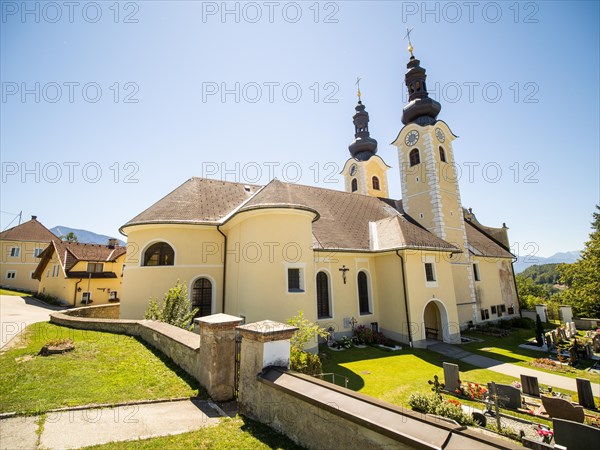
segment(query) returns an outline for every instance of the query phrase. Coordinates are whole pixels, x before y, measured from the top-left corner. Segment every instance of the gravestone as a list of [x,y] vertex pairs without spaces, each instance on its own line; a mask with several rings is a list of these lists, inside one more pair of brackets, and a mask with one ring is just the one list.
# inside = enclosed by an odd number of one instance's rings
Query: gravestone
[[545,342],[548,349],[549,350],[551,350],[553,346],[551,336],[549,333],[546,333],[545,336]]
[[571,331],[573,335],[576,335],[577,334],[577,330],[574,322],[570,322]]
[[557,331],[556,330],[552,330],[551,333],[552,341],[555,346],[556,344],[558,339],[557,335]]
[[553,421],[554,438],[555,444],[565,447],[569,450],[588,450],[597,447],[600,440],[600,429],[595,427],[567,420],[554,418]]
[[520,375],[522,390],[524,394],[536,397],[539,397],[540,395],[539,385],[537,377],[525,375]]
[[[510,385],[496,383],[496,394],[500,399],[501,406],[506,408],[515,410],[521,408],[522,404],[521,399],[521,393],[520,389]],[[488,383],[488,389],[491,393],[491,383]]]
[[459,386],[459,381],[460,377],[459,370],[459,365],[450,363],[444,362],[443,361],[444,379],[445,389],[450,392],[454,392]]
[[592,344],[594,353],[595,352],[600,352],[600,334],[596,334],[592,339]]
[[584,345],[585,357],[587,359],[592,359],[593,354],[592,345],[590,342],[586,342],[585,347]]
[[584,407],[590,409],[596,409],[590,380],[581,378],[576,378],[577,391],[578,399],[579,404]]

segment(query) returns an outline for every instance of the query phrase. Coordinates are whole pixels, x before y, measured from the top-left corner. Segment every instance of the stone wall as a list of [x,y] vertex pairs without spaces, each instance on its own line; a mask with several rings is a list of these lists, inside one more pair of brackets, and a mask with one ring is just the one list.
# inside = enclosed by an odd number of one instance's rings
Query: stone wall
[[67,315],[77,317],[99,318],[108,319],[119,319],[120,307],[120,303],[92,306],[78,308],[62,311],[61,312]]
[[235,389],[234,361],[235,349],[235,328],[243,319],[223,314],[219,314],[195,320],[200,328],[200,335],[182,329],[165,323],[146,320],[131,320],[96,318],[105,314],[118,315],[118,305],[102,305],[57,312],[50,315],[51,323],[73,328],[122,334],[138,337],[170,358],[174,363],[199,382],[213,399],[219,401],[229,400],[234,397]]

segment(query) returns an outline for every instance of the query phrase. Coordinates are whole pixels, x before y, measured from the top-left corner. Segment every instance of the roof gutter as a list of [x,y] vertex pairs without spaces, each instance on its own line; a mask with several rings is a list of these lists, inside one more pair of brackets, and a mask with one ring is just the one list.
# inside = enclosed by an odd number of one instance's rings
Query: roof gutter
[[407,324],[407,328],[409,341],[409,345],[412,349],[413,343],[409,317],[408,293],[407,290],[406,276],[404,260],[403,256],[399,254],[399,250],[396,250],[396,255],[400,258],[403,286],[405,304],[405,308]]
[[227,236],[221,231],[220,226],[222,225],[217,225],[216,228],[218,232],[222,235],[224,239],[223,256],[223,273],[222,277],[223,281],[222,290],[222,313],[225,314],[226,290],[226,283],[227,251]]

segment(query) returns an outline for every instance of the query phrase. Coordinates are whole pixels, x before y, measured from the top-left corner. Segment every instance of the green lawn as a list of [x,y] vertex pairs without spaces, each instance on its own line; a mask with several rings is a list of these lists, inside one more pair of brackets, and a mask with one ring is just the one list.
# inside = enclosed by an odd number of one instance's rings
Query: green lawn
[[6,289],[0,289],[0,295],[18,296],[22,297],[32,295],[30,294],[24,293]]
[[220,424],[200,429],[196,431],[175,435],[149,439],[106,444],[85,448],[91,450],[140,450],[189,449],[239,449],[244,450],[265,449],[302,449],[289,439],[266,426],[246,418],[239,416],[233,419],[223,419]]
[[[513,328],[510,335],[503,338],[485,335],[473,332],[463,333],[464,336],[470,336],[485,340],[482,342],[474,342],[463,344],[464,349],[471,352],[496,359],[505,362],[542,371],[557,374],[556,370],[545,369],[531,366],[529,363],[535,359],[547,357],[548,353],[520,348],[519,345],[531,338],[534,334],[533,330],[517,329]],[[581,369],[569,368],[568,371],[557,373],[563,376],[573,378],[586,378],[596,383],[600,383],[600,375],[590,373],[584,370],[594,364],[593,361],[581,361],[578,367]]]
[[[111,404],[128,401],[205,395],[195,380],[188,376],[159,352],[147,347],[135,338],[117,334],[70,329],[45,322],[30,325],[18,344],[0,354],[0,412],[39,413],[55,408],[91,404]],[[68,337],[74,341],[75,350],[61,355],[36,356],[46,341]]]

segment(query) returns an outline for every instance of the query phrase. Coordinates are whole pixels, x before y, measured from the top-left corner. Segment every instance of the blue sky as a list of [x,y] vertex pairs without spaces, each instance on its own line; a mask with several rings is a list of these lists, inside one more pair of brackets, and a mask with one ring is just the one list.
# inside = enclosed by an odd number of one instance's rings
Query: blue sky
[[472,207],[480,221],[493,227],[508,224],[515,254],[549,256],[556,252],[581,249],[588,237],[591,215],[600,199],[599,121],[599,2],[322,2],[228,3],[224,14],[222,2],[121,2],[77,2],[71,7],[61,2],[3,2],[0,37],[2,96],[0,107],[2,179],[0,225],[3,230],[20,210],[25,220],[33,213],[47,226],[63,225],[117,236],[119,227],[190,177],[203,176],[264,184],[272,177],[343,190],[340,171],[349,154],[346,146],[352,141],[356,76],[362,77],[361,91],[371,118],[370,132],[379,142],[379,153],[392,168],[388,173],[392,197],[401,198],[397,154],[390,144],[402,127],[401,115],[406,99],[403,76],[409,57],[403,37],[410,26],[415,53],[427,71],[430,94],[443,104],[440,118],[460,137],[454,143],[455,158],[461,170],[460,188],[464,207]]

